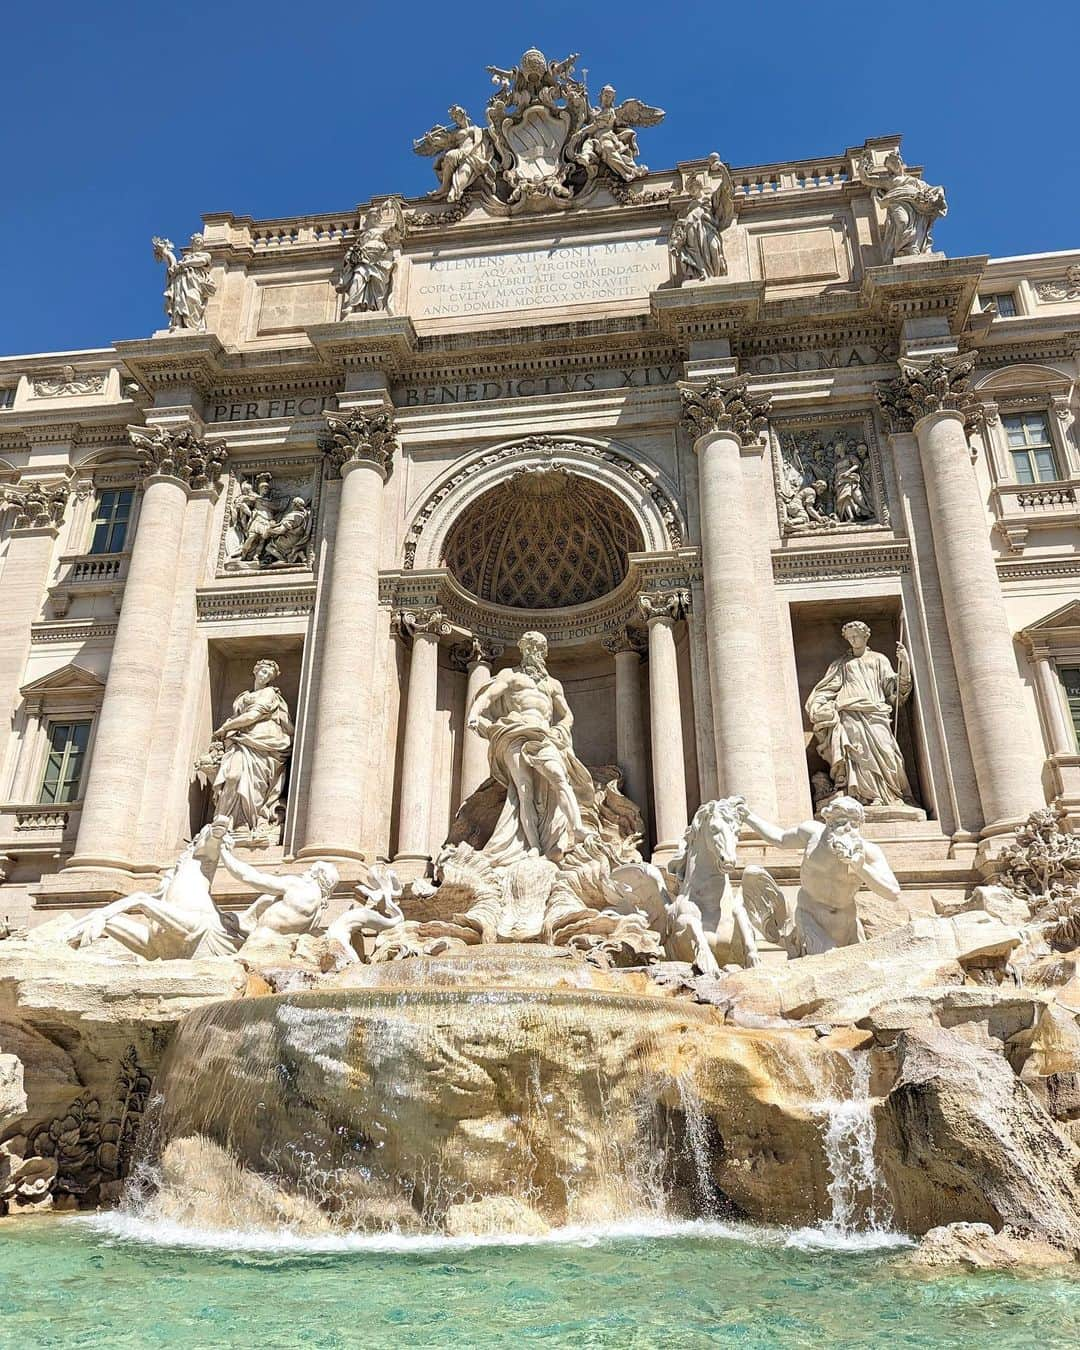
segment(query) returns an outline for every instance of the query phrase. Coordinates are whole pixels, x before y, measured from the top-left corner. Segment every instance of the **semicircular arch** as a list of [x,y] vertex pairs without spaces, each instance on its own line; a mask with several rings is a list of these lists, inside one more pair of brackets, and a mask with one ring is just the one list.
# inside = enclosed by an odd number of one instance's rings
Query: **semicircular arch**
[[476,453],[447,471],[430,489],[412,516],[406,536],[404,566],[408,571],[441,568],[448,535],[462,515],[492,489],[504,483],[515,471],[549,468],[556,462],[568,472],[610,492],[627,511],[639,529],[645,552],[665,552],[682,546],[685,541],[685,524],[673,488],[656,467],[642,463],[627,447],[610,442],[575,436],[537,435],[505,442]]

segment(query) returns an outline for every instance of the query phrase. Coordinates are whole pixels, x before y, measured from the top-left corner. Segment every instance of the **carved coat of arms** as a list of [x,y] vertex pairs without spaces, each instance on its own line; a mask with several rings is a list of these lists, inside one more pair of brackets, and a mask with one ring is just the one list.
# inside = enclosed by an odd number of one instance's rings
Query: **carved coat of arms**
[[539,50],[529,49],[512,68],[487,67],[497,89],[487,102],[485,127],[473,124],[462,106],[450,108],[451,126],[436,126],[413,145],[417,153],[435,157],[434,168],[440,184],[430,195],[451,203],[459,202],[475,186],[513,212],[567,208],[593,183],[604,176],[624,185],[644,175],[648,169],[637,162],[638,148],[635,128],[659,124],[665,112],[633,98],[616,105],[614,87],[604,86],[595,105],[591,101],[585,76],[575,77],[576,53],[560,61],[549,61]]

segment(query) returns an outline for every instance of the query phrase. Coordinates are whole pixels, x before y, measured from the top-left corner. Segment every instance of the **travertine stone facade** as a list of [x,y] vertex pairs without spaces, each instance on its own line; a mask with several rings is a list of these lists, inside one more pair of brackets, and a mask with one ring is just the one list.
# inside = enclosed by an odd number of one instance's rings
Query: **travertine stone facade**
[[[460,110],[423,140],[442,185],[431,199],[382,198],[336,213],[261,222],[225,214],[204,217],[191,321],[97,350],[0,359],[0,918],[35,921],[137,888],[210,818],[211,792],[196,767],[260,658],[272,659],[294,728],[280,831],[260,852],[286,868],[314,855],[333,858],[346,882],[377,857],[396,859],[405,880],[425,874],[461,803],[486,777],[485,745],[466,727],[467,704],[492,674],[517,660],[520,633],[540,629],[574,715],[575,752],[589,766],[618,765],[647,822],[649,848],[667,857],[701,800],[742,792],[765,819],[806,819],[829,774],[802,706],[826,667],[846,653],[841,626],[860,619],[894,667],[898,641],[910,656],[911,686],[881,743],[901,749],[913,808],[867,821],[915,894],[967,883],[1018,819],[1048,800],[1080,814],[1079,504],[1080,254],[946,258],[943,191],[927,188],[887,137],[820,159],[738,169],[713,158],[645,172],[639,159],[660,109],[603,95],[595,106],[566,65],[530,55],[503,80],[481,128]],[[744,851],[780,872],[796,863],[757,839]]]

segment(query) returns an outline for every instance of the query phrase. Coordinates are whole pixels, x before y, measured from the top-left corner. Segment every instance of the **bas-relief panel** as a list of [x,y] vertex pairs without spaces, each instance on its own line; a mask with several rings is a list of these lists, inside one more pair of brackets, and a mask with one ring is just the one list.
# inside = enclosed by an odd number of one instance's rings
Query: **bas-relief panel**
[[223,528],[219,544],[216,572],[217,576],[262,575],[311,571],[322,479],[314,464],[307,460],[290,464],[252,461],[239,464],[230,475],[226,496]]
[[781,536],[786,537],[889,527],[891,519],[872,419],[866,416],[843,419],[820,416],[773,424],[770,433],[775,488]]
[[305,325],[332,321],[334,317],[335,297],[328,279],[303,282],[279,283],[264,283],[257,286],[256,320],[254,336],[262,337],[300,331]]

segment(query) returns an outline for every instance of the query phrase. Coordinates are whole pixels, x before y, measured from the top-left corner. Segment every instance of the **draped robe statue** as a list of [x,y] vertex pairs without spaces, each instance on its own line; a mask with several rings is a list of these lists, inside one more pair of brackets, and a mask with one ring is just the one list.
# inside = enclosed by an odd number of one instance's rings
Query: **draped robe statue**
[[832,662],[809,696],[805,706],[815,737],[818,751],[829,766],[835,789],[868,806],[914,803],[900,748],[893,733],[894,710],[910,696],[912,685],[909,657],[902,645],[897,646],[898,671],[894,669],[886,656],[868,647],[870,628],[859,620],[845,624],[841,631],[851,650],[847,655]]
[[272,683],[281,672],[273,660],[259,660],[254,669],[253,688],[239,695],[233,703],[233,713],[213,734],[210,757],[201,767],[215,763],[216,771],[212,786],[215,816],[229,818],[231,831],[254,842],[270,843],[278,827],[285,770],[292,743],[293,727],[285,699]]
[[558,861],[571,848],[599,829],[593,781],[588,769],[574,755],[571,736],[573,719],[560,682],[546,673],[547,640],[540,633],[528,632],[520,638],[521,665],[501,672],[479,691],[470,711],[469,726],[487,740],[491,776],[506,787],[506,801],[493,833],[483,851],[495,864],[506,865],[531,855]]

